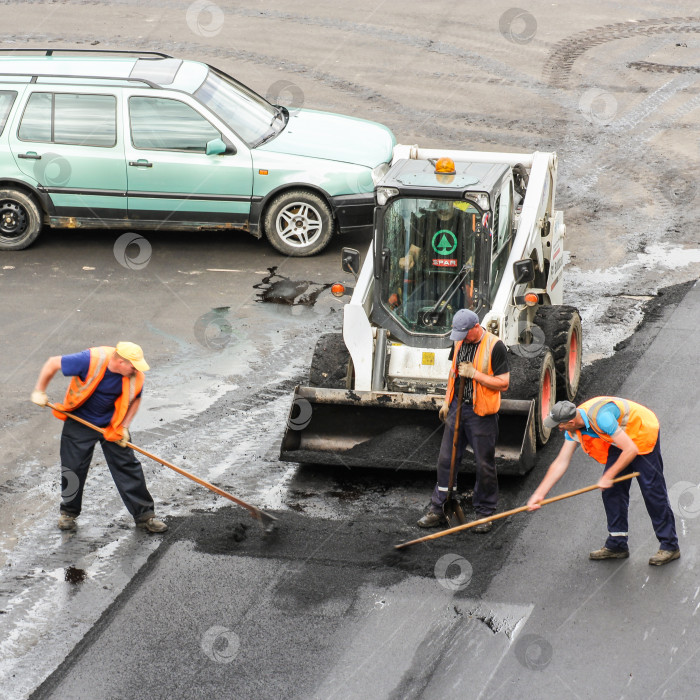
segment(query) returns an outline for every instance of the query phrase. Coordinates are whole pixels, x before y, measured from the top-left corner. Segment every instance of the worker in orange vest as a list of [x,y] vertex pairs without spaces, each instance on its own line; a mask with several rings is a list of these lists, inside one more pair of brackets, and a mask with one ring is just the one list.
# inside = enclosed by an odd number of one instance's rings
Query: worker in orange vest
[[154,503],[146,485],[142,467],[127,443],[130,439],[129,427],[139,407],[145,372],[149,369],[140,346],[129,342],[119,342],[116,347],[96,347],[77,353],[49,358],[41,370],[31,400],[38,405],[45,406],[48,402],[46,388],[59,369],[71,379],[64,403],[55,405],[58,409],[70,413],[104,429],[104,435],[54,410],[54,415],[65,422],[62,430],[60,451],[63,483],[58,527],[63,530],[74,530],[81,511],[83,491],[95,445],[99,440],[106,461],[123,502],[138,526],[153,532],[167,531],[167,525],[155,517]]
[[[466,445],[471,445],[476,463],[476,478],[472,498],[477,520],[495,513],[498,497],[498,483],[495,462],[495,447],[498,435],[498,414],[501,392],[508,389],[510,374],[506,347],[503,342],[483,328],[476,313],[468,309],[461,309],[454,315],[450,339],[454,341],[451,366],[446,394],[439,415],[445,426],[437,465],[437,483],[433,492],[429,510],[416,524],[421,527],[435,527],[445,522],[443,507],[448,493],[455,420],[458,401],[455,386],[457,376],[466,377],[455,466],[458,468]],[[473,527],[473,531],[482,534],[489,532],[492,526],[490,522]]]
[[659,544],[659,551],[648,560],[651,565],[663,565],[680,557],[674,517],[669,501],[663,470],[663,462],[660,450],[659,422],[655,414],[649,409],[635,402],[615,397],[595,397],[577,407],[572,402],[564,401],[555,404],[544,423],[548,427],[565,431],[565,441],[557,457],[550,466],[544,478],[528,501],[529,510],[537,510],[549,491],[565,472],[578,445],[591,457],[606,467],[598,482],[608,522],[608,537],[604,547],[590,553],[589,558],[596,560],[627,558],[629,554],[628,543],[628,515],[630,480],[612,483],[615,477],[636,471],[640,473],[637,480]]

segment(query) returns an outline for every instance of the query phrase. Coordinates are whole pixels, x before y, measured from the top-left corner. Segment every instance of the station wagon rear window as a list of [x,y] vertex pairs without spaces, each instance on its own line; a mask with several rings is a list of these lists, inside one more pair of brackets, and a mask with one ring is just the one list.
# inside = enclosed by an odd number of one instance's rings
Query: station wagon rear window
[[16,98],[18,92],[10,91],[0,91],[0,135],[3,133],[9,113]]
[[18,139],[28,141],[73,145],[111,147],[116,144],[116,97],[109,95],[35,92],[29,97],[18,132]]

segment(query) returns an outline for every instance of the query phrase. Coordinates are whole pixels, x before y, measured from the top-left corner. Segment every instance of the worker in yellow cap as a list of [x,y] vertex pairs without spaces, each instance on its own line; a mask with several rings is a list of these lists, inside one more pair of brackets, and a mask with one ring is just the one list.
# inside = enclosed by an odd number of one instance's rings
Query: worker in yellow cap
[[58,527],[63,530],[74,530],[81,510],[83,491],[95,445],[99,440],[106,461],[123,502],[138,526],[153,532],[163,532],[168,529],[166,524],[155,518],[154,503],[146,485],[142,467],[131,448],[126,445],[130,440],[129,427],[139,407],[145,372],[149,369],[140,346],[130,342],[119,342],[116,347],[100,346],[73,354],[50,357],[41,369],[31,400],[42,407],[49,403],[46,388],[59,369],[71,379],[63,404],[54,404],[61,411],[70,413],[104,429],[104,435],[54,410],[54,415],[65,422],[62,430],[60,452],[63,484]]

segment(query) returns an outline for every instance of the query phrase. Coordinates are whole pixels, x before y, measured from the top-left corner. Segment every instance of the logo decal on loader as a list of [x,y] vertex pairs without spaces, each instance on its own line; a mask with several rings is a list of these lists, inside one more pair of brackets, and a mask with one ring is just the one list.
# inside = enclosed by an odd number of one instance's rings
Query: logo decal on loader
[[433,249],[437,254],[445,256],[450,254],[456,250],[457,246],[457,236],[451,231],[444,229],[436,232],[432,239],[432,245]]

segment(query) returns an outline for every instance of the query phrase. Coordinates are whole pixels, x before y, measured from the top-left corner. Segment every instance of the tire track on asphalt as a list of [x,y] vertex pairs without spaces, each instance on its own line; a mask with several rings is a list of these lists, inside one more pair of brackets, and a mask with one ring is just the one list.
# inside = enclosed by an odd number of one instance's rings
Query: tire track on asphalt
[[700,32],[700,17],[685,17],[639,20],[632,23],[628,22],[612,24],[583,31],[560,41],[556,44],[545,62],[542,73],[544,82],[556,88],[567,88],[574,62],[590,49],[615,40],[660,34],[692,34]]

